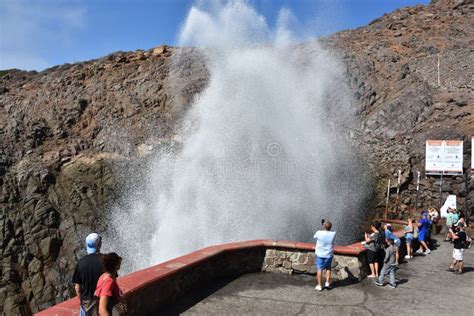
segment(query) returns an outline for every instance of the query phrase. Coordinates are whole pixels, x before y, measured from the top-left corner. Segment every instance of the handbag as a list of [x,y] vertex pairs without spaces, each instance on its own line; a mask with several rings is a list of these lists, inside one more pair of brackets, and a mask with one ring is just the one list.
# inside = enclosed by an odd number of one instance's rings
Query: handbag
[[418,232],[419,234],[418,226],[417,228],[415,225],[413,234],[414,238],[418,238]]

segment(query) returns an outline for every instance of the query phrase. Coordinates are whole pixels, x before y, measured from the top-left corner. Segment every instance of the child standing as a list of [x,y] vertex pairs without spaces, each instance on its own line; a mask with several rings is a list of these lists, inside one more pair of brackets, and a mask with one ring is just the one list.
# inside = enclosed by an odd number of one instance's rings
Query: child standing
[[407,255],[405,257],[406,259],[410,259],[413,258],[413,249],[412,245],[414,238],[414,231],[415,229],[414,224],[414,220],[411,218],[409,218],[408,221],[408,225],[405,226],[405,235],[407,251]]
[[374,283],[379,286],[384,286],[384,279],[385,275],[389,274],[390,283],[389,281],[389,287],[396,288],[395,277],[395,271],[397,266],[396,263],[396,249],[394,245],[394,239],[390,238],[386,240],[389,246],[385,249],[385,253],[384,264],[378,280]]

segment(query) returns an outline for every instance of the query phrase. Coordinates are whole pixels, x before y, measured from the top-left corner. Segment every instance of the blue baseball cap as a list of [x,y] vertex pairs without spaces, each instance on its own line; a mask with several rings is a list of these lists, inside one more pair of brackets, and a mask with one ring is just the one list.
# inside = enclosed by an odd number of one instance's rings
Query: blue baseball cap
[[86,238],[86,249],[88,254],[92,254],[97,253],[101,245],[101,237],[99,234],[95,233],[90,233]]

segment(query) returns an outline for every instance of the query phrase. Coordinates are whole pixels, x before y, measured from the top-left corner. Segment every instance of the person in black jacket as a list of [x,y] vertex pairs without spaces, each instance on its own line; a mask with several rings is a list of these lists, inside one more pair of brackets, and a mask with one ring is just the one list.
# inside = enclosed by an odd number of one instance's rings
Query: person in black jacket
[[[464,222],[459,222],[455,232],[451,229],[451,233],[453,240],[454,247],[453,252],[453,259],[450,266],[449,271],[457,273],[464,273],[464,265],[463,254],[468,238],[464,230]],[[457,264],[458,262],[459,266],[458,270],[455,269]]]
[[86,245],[87,255],[83,257],[78,261],[73,275],[72,282],[74,286],[76,294],[79,296],[81,305],[80,312],[80,316],[93,316],[98,315],[98,302],[94,295],[98,280],[103,271],[103,266],[101,258],[100,250],[102,243],[102,237],[96,233],[90,233],[86,239]]

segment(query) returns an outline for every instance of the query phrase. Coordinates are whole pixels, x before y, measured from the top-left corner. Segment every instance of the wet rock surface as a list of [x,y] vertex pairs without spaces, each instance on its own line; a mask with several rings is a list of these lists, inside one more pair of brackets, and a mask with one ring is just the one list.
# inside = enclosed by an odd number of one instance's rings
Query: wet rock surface
[[191,49],[180,50],[181,59],[173,59],[176,49],[162,46],[149,51],[118,52],[97,60],[71,65],[58,66],[41,72],[8,71],[0,76],[0,87],[6,87],[0,95],[0,211],[1,249],[0,286],[1,290],[0,310],[9,315],[30,314],[69,298],[73,293],[70,280],[76,260],[85,254],[83,237],[92,231],[106,231],[109,206],[116,201],[131,177],[126,171],[146,161],[146,157],[160,144],[173,142],[173,133],[192,97],[205,86],[207,73],[202,55]]
[[[54,67],[38,73],[13,70],[0,72],[0,259],[0,311],[6,314],[30,314],[72,296],[70,279],[76,260],[84,254],[83,239],[91,230],[102,232],[106,229],[111,204],[119,198],[130,179],[124,171],[145,164],[147,157],[159,147],[176,141],[175,132],[195,95],[206,87],[208,76],[205,59],[199,51],[161,46],[147,51],[117,52],[97,60]],[[347,84],[351,86],[356,101],[358,125],[348,135],[363,159],[369,162],[374,186],[373,209],[375,213],[385,207],[384,197],[388,177],[392,179],[394,191],[398,170],[402,171],[400,209],[404,210],[414,203],[416,171],[424,169],[425,139],[464,139],[465,169],[469,166],[471,150],[470,136],[474,135],[473,58],[473,1],[440,1],[428,5],[405,8],[386,15],[359,29],[341,32],[322,40],[323,45],[334,50],[347,65]],[[441,189],[444,194],[458,194],[458,204],[472,210],[473,194],[466,176],[447,178]],[[419,206],[437,205],[440,188],[439,178],[421,177]],[[440,75],[438,80],[438,55],[440,64]]]

